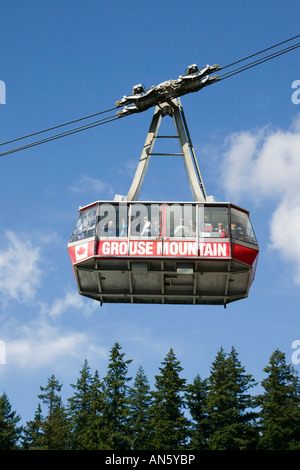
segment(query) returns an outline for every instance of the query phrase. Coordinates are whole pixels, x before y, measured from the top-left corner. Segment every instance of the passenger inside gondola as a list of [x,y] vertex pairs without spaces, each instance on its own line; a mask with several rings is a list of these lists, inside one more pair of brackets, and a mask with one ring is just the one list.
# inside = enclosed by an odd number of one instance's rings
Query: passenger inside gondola
[[191,237],[195,237],[196,235],[196,222],[193,220],[190,221],[189,232],[189,236]]
[[224,224],[222,223],[218,223],[218,228],[219,236],[222,238],[228,238],[229,236],[228,232],[224,228]]
[[244,238],[244,232],[242,228],[243,227],[237,227],[236,223],[231,223],[231,234],[232,238],[243,240]]
[[94,236],[95,235],[96,217],[96,206],[95,206],[85,211],[81,212],[75,226],[71,239],[71,242]]
[[128,231],[128,226],[127,222],[125,218],[124,217],[121,221],[120,232],[120,236],[123,237],[127,237]]
[[115,236],[117,235],[116,230],[116,228],[114,223],[111,219],[108,223],[107,231],[107,235],[110,236]]
[[184,224],[184,219],[180,219],[178,224],[175,229],[174,234],[175,237],[184,237],[188,236],[188,229]]
[[[230,208],[222,206],[198,206],[198,217],[196,217],[196,205],[188,204],[166,204],[166,209],[163,226],[161,226],[162,216],[162,207],[158,204],[121,205],[105,204],[98,204],[81,211],[70,240],[72,242],[77,241],[95,236],[96,218],[97,212],[97,235],[101,240],[101,237],[150,237],[157,238],[162,236],[167,238],[188,237],[192,238],[196,236],[208,238],[220,237],[225,238],[231,237],[233,239],[253,244],[257,243],[248,214],[236,208]],[[129,223],[128,216],[131,214]]]
[[151,224],[149,220],[148,216],[145,216],[144,219],[144,224],[142,229],[141,236],[150,236],[151,234]]
[[156,219],[153,224],[152,229],[152,235],[156,237],[159,237],[160,235],[160,226],[159,221],[160,220]]

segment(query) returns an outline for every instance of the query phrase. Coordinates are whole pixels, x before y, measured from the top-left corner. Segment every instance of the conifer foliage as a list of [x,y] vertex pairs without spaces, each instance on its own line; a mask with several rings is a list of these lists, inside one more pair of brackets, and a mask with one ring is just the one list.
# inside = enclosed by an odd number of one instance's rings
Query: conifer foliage
[[129,425],[131,438],[130,443],[132,449],[139,450],[146,450],[150,448],[151,436],[151,416],[150,412],[152,400],[152,396],[149,381],[142,367],[140,366],[137,372],[133,386],[129,391],[129,400],[130,410]]
[[132,379],[127,377],[128,367],[132,360],[124,360],[125,353],[121,353],[121,347],[117,342],[111,350],[107,373],[103,383],[103,399],[102,424],[104,448],[115,450],[125,450],[130,448],[130,433],[128,424],[130,419],[129,400],[128,396],[129,388],[128,382]]
[[160,368],[161,374],[156,376],[155,391],[153,392],[152,419],[152,448],[159,450],[183,449],[186,445],[188,434],[188,422],[183,412],[184,404],[184,397],[183,392],[185,391],[186,379],[180,378],[180,374],[183,370],[171,349],[162,364],[164,367]]
[[299,381],[296,376],[292,367],[286,364],[285,355],[277,349],[271,356],[269,365],[265,367],[264,372],[269,375],[261,382],[266,392],[258,397],[258,402],[261,406],[260,421],[262,439],[261,440],[261,447],[274,450],[300,449],[300,404]]
[[0,450],[11,450],[16,449],[19,437],[21,433],[21,427],[18,427],[18,425],[21,417],[17,415],[15,411],[12,411],[10,402],[5,392],[0,397]]
[[236,351],[233,347],[230,353],[227,357],[223,349],[219,351],[211,369],[211,374],[209,378],[209,389],[206,406],[207,410],[207,417],[210,427],[208,441],[208,447],[211,449],[226,450],[235,450],[256,448],[257,440],[257,434],[255,424],[256,415],[252,410],[255,406],[254,400],[249,393],[250,388],[254,385],[254,380],[251,376],[246,374],[238,359]]
[[276,349],[264,371],[266,377],[261,384],[263,392],[255,396],[252,389],[257,385],[253,377],[245,371],[234,348],[227,354],[221,347],[211,366],[209,377],[202,379],[198,373],[190,384],[183,376],[183,368],[171,348],[162,362],[152,388],[141,365],[138,369],[134,379],[128,375],[132,360],[126,358],[119,343],[115,343],[110,352],[107,369],[102,379],[97,369],[93,374],[86,359],[76,383],[72,385],[73,393],[64,406],[61,396],[62,386],[53,374],[38,396],[38,405],[32,420],[20,427],[20,417],[12,408],[6,393],[0,394],[0,450],[167,450],[231,450],[270,449],[287,450],[300,449],[300,391],[298,374],[291,365],[286,364],[285,354]]

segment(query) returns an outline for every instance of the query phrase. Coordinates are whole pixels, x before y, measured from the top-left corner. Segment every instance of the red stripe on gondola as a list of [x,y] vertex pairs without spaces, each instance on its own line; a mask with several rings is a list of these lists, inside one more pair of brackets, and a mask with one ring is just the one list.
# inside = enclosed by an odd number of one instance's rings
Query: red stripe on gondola
[[232,258],[247,264],[252,266],[258,254],[258,250],[257,249],[253,249],[236,243],[232,243],[231,245],[232,253]]

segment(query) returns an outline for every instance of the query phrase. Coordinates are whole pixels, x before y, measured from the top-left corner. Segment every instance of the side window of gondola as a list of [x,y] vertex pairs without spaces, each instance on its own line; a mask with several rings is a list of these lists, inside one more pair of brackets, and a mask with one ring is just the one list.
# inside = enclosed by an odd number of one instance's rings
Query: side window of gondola
[[120,204],[118,210],[118,223],[117,230],[118,236],[122,237],[126,237],[128,236],[128,232],[129,222],[128,224],[129,211],[128,204],[124,205]]
[[196,206],[191,204],[180,204],[174,203],[166,206],[165,223],[165,233],[166,237],[174,238],[181,237],[196,237]]
[[236,239],[249,243],[257,245],[257,241],[248,214],[242,211],[238,210],[234,208],[231,208],[231,238]]
[[199,206],[198,210],[199,236],[209,238],[207,237],[214,238],[218,237],[225,238],[229,237],[228,206],[205,206],[204,204]]
[[161,233],[161,206],[158,204],[153,204],[149,203],[144,204],[140,204],[131,204],[129,214],[130,214],[129,233],[130,237],[159,237]]
[[70,241],[73,242],[83,239],[95,236],[96,217],[97,205],[92,207],[81,211],[77,221],[71,237]]
[[126,204],[118,204],[102,203],[99,204],[98,213],[97,220],[98,218],[97,229],[97,235],[99,238],[112,237],[120,237],[118,236],[126,237],[128,233],[128,208]]

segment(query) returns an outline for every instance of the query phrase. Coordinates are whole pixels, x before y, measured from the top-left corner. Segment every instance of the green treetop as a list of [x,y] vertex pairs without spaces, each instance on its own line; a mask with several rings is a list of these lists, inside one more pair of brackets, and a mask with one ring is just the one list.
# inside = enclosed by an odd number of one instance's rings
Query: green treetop
[[215,450],[242,450],[255,448],[257,443],[257,434],[254,422],[256,416],[251,410],[255,406],[254,401],[248,392],[250,388],[254,386],[254,380],[251,375],[245,374],[245,369],[241,365],[234,347],[227,357],[222,347],[218,353],[215,360],[212,365],[211,372],[209,379],[209,390],[207,400],[207,409],[209,425],[209,435],[208,444],[210,449]]
[[15,411],[12,411],[11,405],[7,396],[4,392],[0,397],[0,450],[13,450],[18,448],[18,441],[22,432],[22,428],[17,426],[20,420],[20,418]]
[[270,359],[269,365],[264,368],[264,372],[268,375],[261,383],[266,392],[258,397],[258,402],[261,407],[260,419],[261,433],[261,445],[262,449],[275,450],[300,449],[300,400],[299,377],[291,365],[286,364],[285,355],[277,349],[272,355]]
[[152,421],[152,448],[159,450],[172,450],[185,448],[187,444],[189,422],[184,415],[184,393],[186,389],[186,380],[179,377],[183,369],[171,349],[162,363],[163,367],[160,368],[161,374],[156,376],[155,390],[153,392]]

